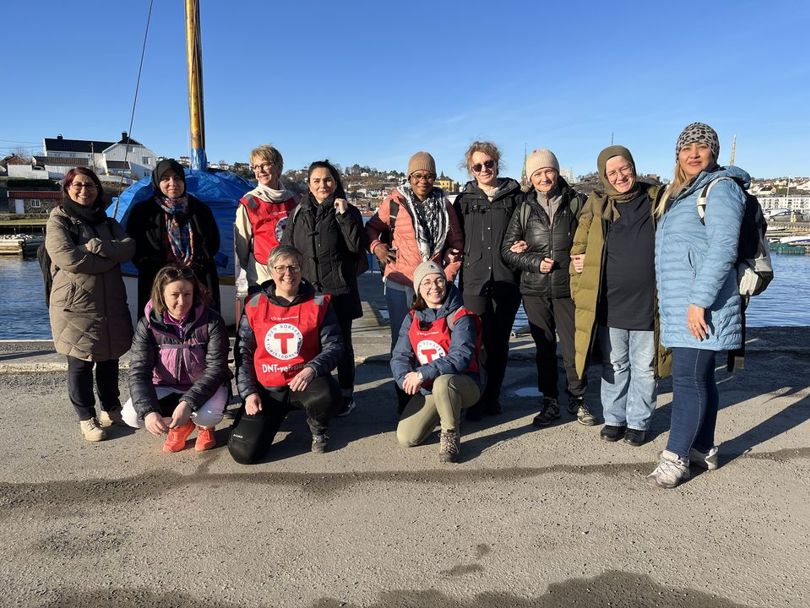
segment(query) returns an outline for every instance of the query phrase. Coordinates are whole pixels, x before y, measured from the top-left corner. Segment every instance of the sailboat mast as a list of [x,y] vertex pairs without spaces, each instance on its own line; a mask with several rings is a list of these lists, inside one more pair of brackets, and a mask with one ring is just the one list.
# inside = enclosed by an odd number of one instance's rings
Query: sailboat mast
[[201,47],[199,0],[185,0],[186,36],[188,87],[189,110],[191,141],[191,164],[193,170],[206,170],[208,165],[205,149],[204,115],[203,104],[202,53]]

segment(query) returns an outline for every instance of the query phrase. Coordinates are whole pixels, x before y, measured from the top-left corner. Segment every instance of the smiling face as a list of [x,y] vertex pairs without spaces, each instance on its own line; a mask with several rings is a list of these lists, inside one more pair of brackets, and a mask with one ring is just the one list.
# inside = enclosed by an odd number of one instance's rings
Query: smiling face
[[439,274],[429,274],[423,278],[419,285],[419,293],[429,308],[437,309],[440,308],[444,300],[446,293],[446,280],[444,276]]
[[625,193],[632,189],[636,181],[636,176],[632,165],[628,160],[621,156],[613,156],[607,160],[605,167],[606,178],[609,184],[620,194]]
[[309,189],[312,194],[319,203],[322,203],[330,197],[335,192],[337,185],[334,178],[328,169],[320,167],[312,170],[309,177]]
[[179,321],[185,318],[193,306],[194,294],[194,287],[191,281],[180,279],[166,284],[163,290],[163,299],[166,310],[172,318]]
[[424,170],[419,170],[411,174],[408,179],[415,195],[421,200],[425,200],[433,189],[433,187],[436,175]]
[[713,155],[710,146],[706,143],[696,142],[683,146],[678,153],[678,164],[688,178],[692,178],[708,168],[714,163]]
[[284,297],[290,298],[297,295],[301,280],[301,266],[297,259],[291,256],[282,256],[274,260],[270,268],[272,278],[276,287],[276,293]]
[[280,181],[280,176],[283,168],[281,165],[275,164],[261,157],[252,157],[251,163],[254,174],[259,184],[263,186],[275,189],[279,189]]
[[492,187],[496,185],[498,173],[498,162],[491,156],[485,152],[477,151],[471,155],[469,168],[476,180],[479,186],[483,186]]
[[173,170],[170,169],[161,175],[159,183],[161,192],[168,198],[179,198],[185,193],[185,184],[184,179]]
[[537,191],[543,193],[547,193],[554,189],[557,183],[559,172],[555,169],[550,167],[546,167],[537,170],[531,175],[530,180]]
[[71,200],[81,205],[90,207],[94,204],[98,195],[98,190],[96,185],[91,178],[81,174],[77,174],[72,181],[68,189],[68,194]]

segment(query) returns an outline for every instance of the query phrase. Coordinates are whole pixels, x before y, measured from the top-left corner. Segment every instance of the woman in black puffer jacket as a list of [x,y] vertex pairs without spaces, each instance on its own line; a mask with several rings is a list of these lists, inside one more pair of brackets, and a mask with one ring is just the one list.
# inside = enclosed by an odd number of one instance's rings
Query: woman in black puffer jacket
[[311,164],[308,171],[309,192],[290,216],[281,239],[282,244],[293,246],[303,254],[302,275],[317,291],[332,296],[331,303],[339,322],[344,344],[344,351],[337,368],[343,402],[337,416],[348,415],[354,407],[353,393],[355,373],[354,354],[351,337],[352,320],[363,316],[357,281],[358,264],[365,260],[367,244],[362,217],[358,209],[347,201],[339,173],[329,161],[316,161]]
[[538,388],[543,394],[542,408],[533,421],[536,426],[547,426],[559,417],[556,347],[558,333],[567,380],[568,409],[583,425],[593,426],[597,422],[583,401],[587,380],[578,378],[575,367],[574,330],[574,305],[570,295],[569,276],[570,250],[585,197],[573,190],[559,174],[559,164],[555,155],[549,150],[534,150],[526,161],[526,173],[532,185],[522,204],[516,208],[503,239],[502,254],[508,265],[521,272],[520,289],[532,336],[536,345],[536,362],[538,373]]

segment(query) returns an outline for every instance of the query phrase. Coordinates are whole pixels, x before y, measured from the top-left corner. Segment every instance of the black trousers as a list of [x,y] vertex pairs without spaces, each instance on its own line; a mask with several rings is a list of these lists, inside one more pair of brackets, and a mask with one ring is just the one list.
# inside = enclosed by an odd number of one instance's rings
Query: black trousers
[[119,378],[119,359],[114,359],[103,361],[86,361],[67,355],[68,371],[68,390],[69,398],[80,420],[88,420],[96,416],[94,391],[93,384],[95,367],[95,382],[101,404],[102,409],[106,411],[121,409],[118,384]]
[[354,388],[355,374],[355,366],[354,353],[352,341],[352,323],[351,304],[349,300],[352,296],[348,294],[346,295],[333,296],[332,301],[332,305],[338,320],[344,344],[344,351],[338,363],[337,368],[338,383],[343,393],[351,394]]
[[509,352],[509,343],[513,324],[521,299],[518,286],[505,283],[489,283],[478,293],[463,292],[464,306],[478,315],[482,322],[483,365],[486,375],[486,385],[480,401],[485,404],[497,404],[506,371]]
[[323,435],[326,431],[330,420],[341,404],[340,389],[331,375],[315,378],[303,392],[292,392],[287,388],[259,389],[259,395],[263,409],[252,416],[244,413],[232,429],[228,444],[228,449],[234,460],[242,464],[251,464],[262,458],[269,450],[275,436],[288,413],[293,409],[303,409],[306,414],[307,422],[313,435]]
[[569,397],[583,397],[588,383],[584,374],[582,379],[578,379],[575,367],[574,327],[574,304],[572,298],[553,298],[523,295],[523,305],[529,321],[530,330],[536,346],[536,361],[538,377],[538,387],[545,397],[559,398],[556,347],[558,334],[567,382],[567,393]]

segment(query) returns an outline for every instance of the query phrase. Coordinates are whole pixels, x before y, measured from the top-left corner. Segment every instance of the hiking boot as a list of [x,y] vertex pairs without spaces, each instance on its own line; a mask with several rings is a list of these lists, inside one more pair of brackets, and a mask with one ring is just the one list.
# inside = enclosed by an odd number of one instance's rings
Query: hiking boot
[[197,437],[195,443],[195,450],[200,452],[212,449],[216,446],[215,430],[213,427],[207,428],[201,427],[197,427]]
[[600,439],[611,442],[615,442],[621,439],[625,434],[627,430],[625,425],[617,426],[605,424],[600,432]]
[[544,397],[541,411],[534,417],[533,422],[534,426],[543,427],[548,426],[556,419],[560,418],[559,404],[556,398]]
[[97,417],[97,420],[100,426],[106,428],[115,425],[124,425],[120,408],[112,410],[102,410]]
[[673,488],[683,481],[688,480],[690,476],[689,465],[689,461],[680,459],[676,454],[665,449],[661,454],[660,461],[655,470],[647,476],[648,483],[664,488]]
[[690,451],[689,456],[691,464],[710,471],[716,470],[718,467],[718,454],[719,450],[718,446],[713,446],[705,453],[692,448]]
[[106,438],[106,433],[95,418],[92,418],[80,421],[80,426],[81,432],[85,440],[89,442],[100,442]]
[[357,406],[353,398],[354,397],[344,397],[342,406],[340,410],[336,415],[338,417],[344,417],[349,415],[353,410]]
[[195,426],[192,420],[188,420],[185,425],[169,429],[168,435],[163,447],[163,452],[179,452],[186,448],[186,442],[189,436],[194,430]]
[[456,430],[440,431],[440,443],[439,458],[441,463],[455,463],[459,461],[460,455],[460,438],[458,433]]
[[642,430],[628,428],[625,433],[624,438],[624,442],[634,447],[637,447],[643,445],[646,439],[646,432]]
[[588,426],[594,426],[598,423],[596,417],[590,412],[585,403],[584,397],[573,397],[569,399],[568,408],[569,413],[576,415],[578,423]]
[[311,447],[311,452],[321,454],[328,452],[328,443],[329,437],[325,433],[320,435],[313,435]]

